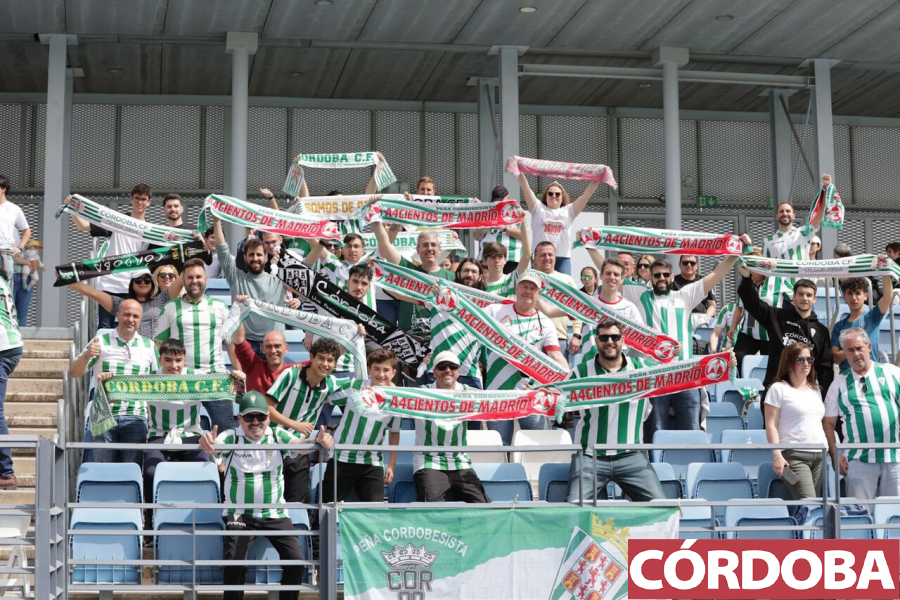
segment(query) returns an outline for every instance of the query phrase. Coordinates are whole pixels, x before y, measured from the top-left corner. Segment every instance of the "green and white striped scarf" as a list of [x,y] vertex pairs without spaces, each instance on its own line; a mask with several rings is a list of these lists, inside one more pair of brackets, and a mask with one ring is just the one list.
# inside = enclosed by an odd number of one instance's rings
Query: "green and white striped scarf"
[[57,218],[64,212],[69,212],[97,226],[125,236],[160,245],[186,244],[195,240],[191,231],[154,224],[125,215],[77,194],[74,194],[70,203],[61,205],[55,214]]
[[186,374],[184,375],[117,375],[105,381],[98,387],[89,412],[89,421],[92,435],[96,439],[116,425],[108,402],[146,402],[150,401],[183,402],[233,400],[235,396],[234,378],[229,374]]
[[842,230],[844,221],[845,211],[841,198],[834,185],[830,183],[824,185],[814,200],[813,206],[809,214],[809,224],[818,216],[819,211],[824,211],[824,217],[820,227]]
[[337,239],[341,238],[338,226],[329,221],[290,213],[258,205],[225,195],[211,194],[205,200],[198,221],[197,232],[203,234],[209,227],[208,213],[226,222],[267,232],[297,238],[317,238]]
[[741,260],[746,268],[752,272],[770,277],[811,278],[832,277],[842,278],[851,277],[882,276],[888,275],[900,279],[900,267],[892,260],[886,257],[882,259],[875,255],[866,254],[842,258],[813,261],[802,261],[770,258],[755,256],[744,256]]
[[398,181],[385,159],[379,160],[376,152],[353,152],[344,153],[301,154],[292,164],[285,182],[284,191],[291,196],[296,196],[299,192],[304,177],[302,167],[313,168],[358,168],[375,166],[374,176],[379,191]]
[[669,254],[685,254],[710,256],[729,255],[742,255],[745,251],[750,252],[749,248],[745,249],[739,235],[730,234],[713,234],[709,233],[645,228],[604,226],[579,229],[573,247],[602,248],[638,253]]
[[414,299],[424,306],[432,296],[432,287],[437,283],[448,287],[465,296],[477,305],[483,307],[492,304],[513,304],[514,300],[479,290],[454,282],[445,280],[380,259],[374,259],[372,262],[377,284],[390,291],[396,292]]
[[391,415],[432,420],[486,420],[491,421],[515,419],[532,415],[551,417],[555,414],[557,394],[543,390],[500,391],[440,390],[434,388],[370,387],[351,397],[355,409],[366,417],[378,417],[382,415]]
[[241,323],[252,314],[261,316],[311,333],[320,337],[332,339],[345,348],[354,357],[355,378],[365,379],[367,375],[365,370],[366,358],[364,338],[359,335],[358,325],[352,321],[281,307],[247,298],[243,303],[233,303],[224,325],[225,339],[230,339]]
[[368,203],[358,210],[354,217],[358,222],[361,229],[370,223],[377,222],[400,224],[410,230],[419,227],[429,228],[466,229],[506,226],[517,224],[523,220],[524,214],[516,200],[508,200],[492,203],[454,204],[387,199],[383,197]]
[[622,335],[625,344],[648,356],[654,357],[662,362],[671,362],[676,356],[675,350],[677,340],[661,334],[640,322],[627,319],[623,313],[606,308],[595,299],[560,280],[537,271],[529,271],[542,279],[541,297],[573,318],[594,326],[603,321],[617,321],[623,325]]

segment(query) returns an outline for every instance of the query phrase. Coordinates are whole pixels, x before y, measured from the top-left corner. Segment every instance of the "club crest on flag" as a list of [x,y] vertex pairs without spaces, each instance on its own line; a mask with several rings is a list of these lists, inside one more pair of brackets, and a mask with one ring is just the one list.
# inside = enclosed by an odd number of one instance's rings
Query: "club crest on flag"
[[708,378],[714,380],[722,379],[727,375],[728,369],[727,362],[722,358],[718,357],[709,361],[706,366],[706,373]]
[[365,388],[360,392],[360,396],[364,403],[369,407],[376,407],[380,405],[383,399],[383,394],[377,390],[370,388]]
[[163,239],[166,241],[174,242],[179,240],[179,238],[175,233],[166,231],[168,232],[164,232]]
[[740,254],[743,249],[743,243],[738,235],[731,235],[726,238],[726,248],[728,252],[733,253]]
[[543,391],[539,391],[533,394],[531,401],[532,405],[537,411],[548,412],[555,406],[555,400],[554,396]]
[[386,573],[388,589],[392,591],[396,591],[398,600],[415,599],[425,599],[425,591],[431,591],[435,575],[430,568],[439,556],[439,552],[430,552],[425,545],[417,548],[409,542],[405,548],[395,545],[391,552],[380,552],[390,568]]
[[[627,580],[626,567],[615,556],[621,552],[615,542],[628,533],[615,530],[614,524],[611,520],[605,523],[601,522],[592,528],[593,534],[589,534],[580,527],[575,527],[558,571],[556,585],[551,589],[550,600],[602,600],[622,597],[626,591],[623,587]],[[605,533],[615,539],[606,538],[601,534]],[[594,536],[599,537],[602,541],[597,540]]]
[[664,341],[658,344],[654,352],[657,358],[661,360],[666,361],[675,355],[675,344],[668,341]]

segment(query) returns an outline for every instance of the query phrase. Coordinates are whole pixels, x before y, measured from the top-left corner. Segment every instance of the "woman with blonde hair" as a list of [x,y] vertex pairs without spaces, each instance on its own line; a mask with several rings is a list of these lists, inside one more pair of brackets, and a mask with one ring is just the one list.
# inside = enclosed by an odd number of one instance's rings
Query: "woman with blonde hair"
[[635,274],[632,280],[637,283],[642,283],[646,285],[651,285],[651,273],[650,266],[656,261],[656,257],[650,254],[646,254],[639,257],[635,267]]
[[[540,201],[532,190],[525,175],[521,173],[518,178],[521,189],[528,208],[532,215],[532,236],[533,248],[537,248],[541,242],[550,242],[556,249],[555,270],[571,276],[571,256],[573,241],[574,220],[584,209],[599,185],[598,181],[589,182],[584,192],[573,203],[561,183],[553,182],[544,190]],[[508,165],[516,160],[512,157],[506,161]]]
[[[827,442],[822,423],[825,409],[813,366],[815,359],[809,346],[801,341],[786,347],[782,353],[775,381],[765,394],[765,425],[768,442],[772,444],[816,444],[826,446]],[[772,449],[774,471],[784,482],[795,500],[819,497],[822,480],[822,451],[787,450]]]

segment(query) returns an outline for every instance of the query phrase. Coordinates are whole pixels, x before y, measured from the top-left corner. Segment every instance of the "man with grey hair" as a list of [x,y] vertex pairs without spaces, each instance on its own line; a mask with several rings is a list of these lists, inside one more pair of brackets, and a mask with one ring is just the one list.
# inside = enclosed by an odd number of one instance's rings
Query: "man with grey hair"
[[[890,364],[874,362],[871,358],[871,342],[865,329],[851,328],[841,332],[839,340],[850,367],[835,378],[826,395],[823,425],[832,459],[839,461],[839,469],[846,482],[848,496],[865,500],[883,496],[900,496],[900,405],[900,368]],[[836,458],[835,431],[838,415],[843,417],[846,443],[877,443],[890,445],[890,449],[852,449]]]
[[[436,232],[423,232],[418,236],[416,250],[421,262],[417,263],[412,262],[403,257],[397,248],[393,246],[392,239],[382,222],[374,222],[372,226],[374,235],[377,241],[377,251],[386,261],[436,277],[440,279],[452,280],[456,277],[453,272],[443,268],[439,265],[441,250],[440,241]],[[430,308],[407,302],[401,303],[398,325],[400,329],[425,341],[430,341],[431,335]]]

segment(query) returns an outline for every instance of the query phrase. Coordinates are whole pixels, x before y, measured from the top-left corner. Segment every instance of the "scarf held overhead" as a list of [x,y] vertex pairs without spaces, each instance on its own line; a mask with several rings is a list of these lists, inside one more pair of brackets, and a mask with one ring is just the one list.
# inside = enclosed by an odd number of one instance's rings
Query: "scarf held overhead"
[[109,402],[133,401],[146,402],[155,401],[176,402],[217,401],[234,400],[235,394],[234,378],[229,373],[216,374],[152,375],[118,375],[107,380],[97,387],[97,393],[89,409],[89,421],[92,435],[96,439],[116,425],[109,406]]
[[430,228],[465,229],[508,226],[520,223],[523,219],[524,214],[516,200],[508,200],[492,203],[455,204],[386,199],[382,197],[366,204],[355,214],[360,228],[377,221],[398,224],[410,229],[417,227]]
[[[375,166],[374,176],[379,191],[398,181],[384,158],[380,158],[376,152],[353,152],[344,153],[302,154],[292,163],[285,182],[284,191],[292,196],[296,196],[299,192],[304,177],[302,167],[313,168],[358,168]],[[299,170],[299,174],[295,171]]]
[[223,221],[241,226],[295,238],[317,238],[340,239],[340,229],[333,223],[327,220],[289,213],[254,204],[236,198],[214,194],[205,199],[198,222],[198,230],[202,235],[208,228],[207,212]]
[[487,391],[445,390],[430,388],[382,387],[370,387],[353,396],[354,408],[363,415],[388,415],[431,420],[482,420],[493,421],[514,419],[534,415],[554,417],[558,394],[544,390]]
[[252,314],[301,329],[318,336],[334,340],[348,351],[354,359],[355,376],[362,379],[366,377],[366,359],[364,339],[358,332],[358,325],[351,321],[276,306],[248,298],[242,303],[234,302],[224,325],[226,339],[230,339],[241,323]]
[[900,280],[900,267],[892,260],[886,257],[882,260],[876,255],[868,254],[841,258],[815,261],[800,261],[784,259],[775,259],[756,256],[744,256],[741,260],[748,270],[761,275],[794,278],[806,278],[835,277],[839,278],[852,277],[883,276],[889,275]]
[[[357,195],[305,197],[290,206],[288,212],[308,215],[331,220],[346,220],[355,218],[355,214],[369,202],[377,199],[400,200],[407,200],[404,194],[364,194]],[[476,198],[451,196],[432,196],[412,195],[410,201],[445,204],[468,204],[477,202]]]
[[616,189],[619,188],[614,178],[611,168],[602,164],[581,164],[513,156],[511,161],[508,161],[506,170],[518,177],[521,173],[543,177],[570,180],[581,180],[602,182]]
[[685,254],[711,256],[728,255],[743,255],[744,245],[739,236],[732,234],[716,234],[697,232],[628,227],[588,227],[578,230],[574,247],[601,248],[632,252],[643,252],[657,254]]
[[809,214],[809,222],[811,223],[817,218],[820,211],[824,211],[824,216],[821,226],[824,228],[831,228],[839,230],[843,229],[845,210],[840,196],[832,182],[824,185],[814,200],[813,206]]
[[607,308],[591,297],[560,280],[535,271],[531,271],[542,279],[541,295],[546,301],[562,310],[572,318],[594,325],[604,321],[614,320],[622,324],[622,332],[624,343],[644,354],[655,358],[663,362],[669,362],[675,358],[677,341],[670,337],[660,334],[643,323],[627,319],[623,314]]
[[56,212],[57,219],[64,212],[69,212],[96,226],[125,236],[159,245],[187,244],[195,240],[191,231],[153,224],[118,212],[77,194],[74,194],[69,204],[62,204]]
[[465,330],[489,350],[497,353],[526,375],[543,384],[560,381],[568,375],[568,370],[539,350],[527,345],[520,345],[521,340],[515,333],[505,327],[463,294],[439,281],[437,293],[431,292],[429,300],[438,310],[446,313]]
[[411,269],[379,259],[373,259],[372,264],[377,283],[388,290],[402,294],[411,298],[424,305],[432,295],[432,289],[435,284],[439,283],[452,289],[464,295],[477,305],[482,307],[492,304],[513,304],[514,300],[476,289],[451,281],[440,279],[419,271]]
[[159,248],[155,248],[129,255],[119,255],[87,260],[77,263],[56,266],[57,278],[54,287],[64,286],[75,282],[87,280],[113,273],[126,272],[144,269],[154,269],[163,265],[181,265],[186,260],[197,257],[202,259],[207,265],[211,263],[212,258],[202,242],[197,241],[187,244],[182,244]]

